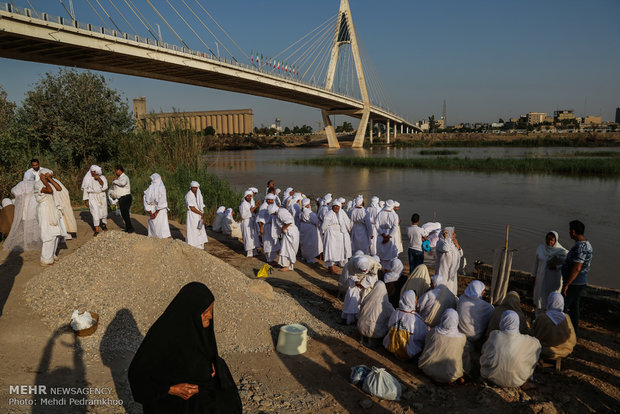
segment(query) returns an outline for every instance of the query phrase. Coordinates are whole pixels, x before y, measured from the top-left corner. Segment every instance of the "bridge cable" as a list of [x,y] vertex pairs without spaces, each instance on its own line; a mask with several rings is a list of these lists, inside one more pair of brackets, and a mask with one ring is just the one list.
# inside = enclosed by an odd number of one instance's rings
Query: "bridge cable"
[[166,2],[189,28],[194,34],[202,43],[211,53],[213,56],[217,56],[216,55],[196,32],[192,27],[181,15],[170,3],[168,0],[166,0]]
[[123,19],[132,30],[136,36],[137,35],[138,35],[137,31],[135,29],[129,22],[117,7],[112,0],[109,0],[110,3],[114,8],[117,12]]
[[116,24],[112,18],[103,7],[99,1],[100,0],[95,0],[99,6],[103,11],[108,18],[112,23],[117,30],[122,33],[123,32]]
[[[220,44],[231,57],[233,59],[237,62],[237,60],[227,48],[208,27],[202,20],[194,11],[185,1],[186,0],[182,0],[183,3],[198,20],[209,33],[215,38],[216,42]],[[214,56],[218,56],[219,58],[219,55],[217,55],[211,51]],[[241,52],[247,57],[243,51]]]
[[136,7],[131,0],[124,0],[125,3],[128,7],[140,21],[147,30],[155,39],[159,39],[161,41],[163,40],[158,35],[154,34],[154,29],[146,19],[139,11]]
[[[305,42],[295,50],[288,55],[288,56],[283,59],[287,60],[291,58],[299,51],[303,48],[313,39],[317,37],[322,37],[324,32],[330,32],[332,26],[335,26],[336,22],[335,18],[338,16],[333,16],[328,21],[334,19],[329,25],[322,28],[315,34],[312,36]],[[287,48],[286,50],[290,49],[290,47],[298,43],[312,33],[318,29],[318,27],[313,30],[313,31],[309,33]],[[284,53],[282,51],[274,57],[276,58],[282,54]],[[319,27],[323,25],[322,23]]]
[[[314,57],[314,58],[304,73],[302,77],[305,77],[308,72],[312,67],[318,56],[318,55]],[[318,45],[312,49],[312,53],[314,53],[315,52],[317,48],[319,43],[318,42],[320,41],[324,43],[325,43],[325,40],[323,39],[318,39],[318,41],[314,43]],[[309,56],[311,56],[310,54]]]
[[63,2],[62,0],[59,0],[60,3],[71,18],[74,22],[75,20],[75,18],[67,8]]
[[191,50],[191,49],[183,40],[172,27],[156,8],[154,6],[151,2],[150,0],[146,0],[146,1],[161,19],[171,31],[187,49]]
[[322,26],[331,20],[338,16],[338,14],[335,15],[330,17],[310,32],[305,35],[289,46],[284,50],[279,53],[275,56],[274,55],[274,59],[278,58],[280,55],[284,53],[292,47],[317,30]]
[[96,9],[89,0],[86,0],[89,5],[91,8],[95,13],[101,22],[103,26],[102,27],[109,30],[108,24],[106,22],[101,16]]
[[36,11],[32,5],[29,0],[26,0],[28,4],[34,13],[37,18],[39,18],[40,14],[36,12]]
[[[298,50],[306,44],[315,37],[318,37],[314,41],[312,45],[303,52],[292,64],[296,66],[299,62],[299,66],[303,69],[306,65],[309,60],[316,49],[316,46],[321,42],[329,42],[330,40],[328,35],[335,26],[336,25],[335,21],[332,27],[327,27],[322,30],[322,33],[319,33],[312,38],[305,42]],[[305,73],[302,76],[303,79],[305,77]]]
[[[195,0],[196,2],[200,7],[211,19],[220,29],[233,43],[241,52],[244,56],[245,57],[249,59],[249,57],[245,52],[228,34],[224,29],[212,16],[198,1],[199,0]],[[226,50],[229,54],[234,60],[234,56],[225,48]],[[219,43],[223,46],[224,46],[222,42]],[[182,0],[184,4],[186,2],[183,0]]]
[[331,42],[327,41],[323,45],[316,55],[321,57],[321,59],[315,68],[310,78],[311,79],[315,78],[315,84],[323,86],[324,84],[320,79],[325,64],[328,60],[328,56],[330,56],[329,50],[330,51],[332,46]]

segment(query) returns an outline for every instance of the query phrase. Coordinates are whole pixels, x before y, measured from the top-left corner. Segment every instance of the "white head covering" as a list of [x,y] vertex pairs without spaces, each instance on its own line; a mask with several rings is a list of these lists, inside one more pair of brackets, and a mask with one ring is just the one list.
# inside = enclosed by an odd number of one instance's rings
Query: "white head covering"
[[369,294],[365,296],[361,304],[357,326],[360,334],[368,337],[381,338],[387,334],[388,330],[388,321],[394,309],[390,302],[385,284],[381,281],[377,281]]
[[445,284],[445,281],[442,275],[440,274],[436,274],[431,278],[434,288],[438,288],[440,286]]
[[364,201],[364,200],[363,196],[359,195],[359,196],[355,198],[354,203],[355,203],[355,207],[361,207]]
[[557,231],[550,231],[546,234],[550,233],[554,234],[556,241],[553,246],[547,246],[546,239],[542,246],[542,253],[547,261],[555,256],[562,255],[566,255],[567,251],[559,242],[559,237]]
[[100,167],[96,165],[91,165],[88,172],[85,175],[82,182],[81,189],[83,190],[89,187],[93,180],[93,178],[90,172],[94,172],[98,174],[98,175],[102,175],[102,171]]
[[454,232],[455,228],[453,227],[445,227],[444,230],[446,231],[446,235],[445,239],[449,240],[453,240],[452,239]]
[[269,206],[267,209],[268,214],[276,214],[279,209],[279,208],[275,203],[270,205]]
[[337,198],[336,200],[332,201],[331,204],[332,208],[333,206],[337,206],[341,207],[341,202],[340,204]]
[[3,208],[9,205],[14,204],[13,200],[12,200],[9,198],[4,198],[2,201],[2,208]]
[[277,188],[275,191],[276,196],[280,194],[281,193],[281,189]]
[[332,201],[332,195],[331,193],[327,193],[323,198],[323,201],[327,204],[331,203]]
[[380,259],[378,255],[372,255],[371,257],[378,263],[380,263]]
[[390,271],[384,275],[384,280],[386,283],[393,282],[397,281],[400,277],[403,271],[404,267],[402,262],[397,256],[391,260],[390,265]]
[[361,256],[356,260],[355,265],[358,271],[362,273],[366,273],[369,271],[370,267],[370,263],[367,257],[363,256]]
[[547,301],[546,314],[556,326],[561,323],[566,319],[566,315],[563,313],[564,303],[564,298],[560,293],[556,292],[551,292],[548,297]]
[[200,188],[200,184],[196,181],[192,181],[190,184],[190,189],[195,187],[196,188]]
[[90,168],[90,172],[94,172],[98,175],[102,175],[102,168],[97,165],[92,165]]
[[386,202],[384,201],[379,201],[379,207],[382,208],[385,206]]
[[306,198],[302,199],[302,206],[306,206],[310,205],[311,201],[309,200],[311,199]]
[[254,193],[258,193],[258,189],[254,187],[252,187],[248,189],[250,190]]
[[391,211],[393,209],[394,205],[394,201],[392,200],[387,200],[385,203],[384,211]]
[[464,293],[464,295],[468,297],[473,299],[478,298],[480,298],[482,294],[485,289],[485,287],[484,283],[478,280],[473,280],[467,287]]
[[399,302],[398,308],[406,312],[411,312],[415,310],[417,299],[415,291],[411,290],[406,290],[408,291],[404,292]]
[[400,207],[400,203],[398,201],[394,201],[394,207]]
[[440,325],[435,328],[436,332],[441,335],[451,336],[458,337],[462,336],[463,334],[459,332],[458,328],[459,318],[457,311],[451,308],[447,308],[444,312],[441,319]]
[[219,208],[218,206],[218,210],[217,208],[216,214],[221,214],[225,212],[226,208],[225,206],[220,206]]
[[361,250],[356,250],[353,255],[353,257],[357,257],[365,255],[363,254],[365,253]]
[[28,170],[24,173],[23,181],[35,181],[36,179],[35,175],[32,171]]
[[53,171],[47,168],[40,168],[39,173],[42,174],[46,174],[50,173],[53,174]]
[[285,198],[286,197],[290,196],[290,192],[293,191],[293,188],[289,187],[285,190],[284,196],[285,194]]
[[370,203],[370,207],[372,207],[379,208],[379,198],[377,196],[373,196],[371,199]]
[[224,214],[225,214],[226,217],[232,216],[231,215],[233,211],[233,209],[232,208],[228,208],[229,209],[226,209]]
[[501,331],[511,334],[518,334],[519,332],[520,321],[517,313],[511,310],[505,310],[502,314],[499,327]]
[[345,210],[346,208],[347,212],[349,210],[353,207],[354,202],[353,200],[349,200],[346,204]]
[[204,210],[204,201],[200,188],[200,184],[196,181],[192,181],[190,184],[190,193],[192,188],[197,188],[196,194],[195,195],[196,199],[197,209],[201,211],[202,213]]
[[276,196],[272,193],[268,193],[265,197],[265,200],[275,200]]
[[244,200],[246,196],[247,197],[249,195],[253,196],[251,195],[253,195],[252,191],[248,189],[248,190],[245,191],[243,196]]
[[144,201],[148,204],[154,203],[160,193],[161,187],[165,188],[160,175],[158,173],[154,173],[150,176],[151,182],[148,188],[144,192]]
[[154,173],[150,176],[151,182],[151,184],[156,184],[162,181],[161,177],[158,173]]

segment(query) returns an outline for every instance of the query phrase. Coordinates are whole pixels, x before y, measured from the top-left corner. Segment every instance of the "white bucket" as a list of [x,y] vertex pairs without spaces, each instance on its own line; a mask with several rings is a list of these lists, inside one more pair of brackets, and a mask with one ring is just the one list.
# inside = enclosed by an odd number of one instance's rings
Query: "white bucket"
[[281,353],[287,355],[298,355],[307,351],[307,329],[305,326],[298,324],[291,324],[289,325],[285,325],[280,328],[276,350]]

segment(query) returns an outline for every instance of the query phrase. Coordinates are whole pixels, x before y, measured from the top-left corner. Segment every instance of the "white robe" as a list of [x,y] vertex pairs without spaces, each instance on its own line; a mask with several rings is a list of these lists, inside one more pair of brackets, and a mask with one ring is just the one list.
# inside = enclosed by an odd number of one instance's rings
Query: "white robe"
[[353,224],[351,232],[351,239],[352,249],[354,252],[360,250],[364,252],[364,254],[370,254],[371,237],[375,235],[372,228],[372,224],[370,220],[370,216],[366,210],[362,207],[355,207],[351,213],[351,220]]
[[303,209],[300,215],[300,225],[299,229],[300,233],[300,245],[303,258],[308,262],[314,262],[315,258],[324,250],[319,228],[319,220],[316,214],[308,208]]
[[[299,247],[299,241],[300,237],[298,229],[294,222],[293,216],[284,208],[279,208],[275,217],[277,225],[281,235],[281,247],[279,257],[279,264],[284,267],[288,267],[292,269],[293,265],[296,261],[297,252]],[[289,225],[284,232],[282,230],[285,225]]]
[[499,330],[493,330],[487,341],[483,344],[480,360],[480,370],[481,376],[502,387],[520,387],[531,377],[538,361],[541,350],[540,342],[535,338],[530,336],[517,333],[510,333]]
[[[352,229],[353,225],[347,213],[341,208],[338,213],[339,221],[344,230],[343,233],[345,261],[352,257],[353,253],[350,233]],[[344,261],[340,264],[344,265]]]
[[398,222],[395,238],[395,243],[397,248],[398,254],[402,253],[403,251],[402,234],[400,226],[400,219],[397,212],[393,210],[393,214],[396,216],[397,220],[397,224]]
[[212,230],[215,232],[222,232],[222,225],[224,217],[224,212],[220,213],[216,213],[212,226]]
[[257,235],[255,226],[253,222],[253,214],[251,210],[251,204],[244,199],[239,207],[239,211],[242,219],[241,226],[241,232],[244,244],[244,249],[246,252],[250,252],[260,246]]
[[241,233],[240,226],[229,213],[229,215],[224,214],[222,221],[222,234],[234,238],[241,238]]
[[[420,353],[423,349],[426,336],[428,332],[428,327],[420,316],[421,315],[404,312],[396,308],[392,314],[388,322],[388,329],[394,327],[405,330],[410,334],[406,349],[408,356],[411,358]],[[384,337],[383,344],[386,349],[389,344],[390,340],[389,334]]]
[[427,375],[439,383],[451,383],[462,377],[470,368],[470,359],[466,337],[462,334],[448,335],[440,334],[436,329],[432,329],[426,338],[424,349],[418,361],[418,365],[424,372]]
[[34,196],[34,180],[23,180],[11,189],[11,192],[15,198],[15,206],[13,222],[9,234],[3,244],[3,250],[21,250],[25,251],[41,249],[42,244],[41,240],[37,214],[37,208],[38,204]]
[[325,262],[339,263],[345,261],[345,231],[341,225],[338,215],[332,210],[325,215],[321,228],[323,234],[324,258]]
[[83,200],[89,200],[89,207],[93,220],[93,224],[96,228],[102,223],[107,224],[107,198],[105,192],[108,188],[107,180],[104,175],[99,177],[102,181],[103,185],[99,183],[99,181],[95,179],[88,180],[87,184],[83,189]]
[[204,212],[204,204],[202,195],[198,196],[199,193],[195,194],[190,189],[185,196],[186,207],[188,208],[186,215],[186,242],[190,245],[204,250],[204,243],[208,242],[205,226],[201,216],[192,211],[189,207],[193,207],[202,212]]
[[369,216],[372,228],[372,235],[374,236],[370,244],[370,255],[376,255],[377,253],[378,234],[377,231],[376,221],[379,211],[380,213],[380,207],[371,205],[367,209]]
[[[556,246],[550,247],[545,244],[539,245],[537,249],[532,274],[532,276],[536,278],[533,293],[533,299],[537,315],[544,311],[547,305],[547,298],[551,292],[560,292],[562,285],[561,267],[568,251],[556,242]],[[548,264],[549,261],[556,262],[554,269],[549,269]]]
[[53,194],[56,204],[56,205],[60,207],[67,233],[77,233],[77,225],[76,221],[71,204],[70,197],[69,193],[65,186],[57,179],[53,178],[56,183],[61,187],[61,191],[58,191],[52,186],[54,192]]
[[458,283],[457,274],[460,264],[460,260],[463,255],[463,250],[458,250],[451,239],[446,240],[441,236],[436,246],[436,261],[435,274],[441,274],[444,278],[446,286],[451,290],[454,295],[458,295]]
[[[364,273],[349,273],[348,278],[348,287],[343,304],[342,318],[347,319],[347,323],[353,323],[360,311],[360,305],[365,296],[371,292],[378,279],[377,273]],[[356,286],[356,281],[360,283],[362,287]]]
[[35,189],[34,195],[37,202],[37,214],[42,243],[41,262],[46,264],[50,264],[54,263],[54,259],[59,237],[66,235],[66,232],[61,212],[58,208],[52,194],[43,193],[42,189],[46,186],[39,180],[35,182],[34,190]]
[[358,318],[357,328],[361,335],[370,338],[382,338],[388,333],[388,322],[394,310],[393,306],[389,301],[388,295],[384,282],[377,281],[372,290],[361,302]]
[[428,326],[433,327],[438,325],[445,310],[449,308],[456,309],[458,298],[444,285],[439,285],[441,286],[428,291],[421,296],[418,302],[419,312]]
[[[378,233],[376,245],[377,253],[381,260],[382,266],[383,264],[385,268],[393,258],[397,257],[398,253],[396,242],[396,238],[398,234],[398,216],[391,211],[382,210],[378,215],[376,221],[377,233]],[[383,243],[382,233],[392,237],[385,243]]]
[[149,217],[148,222],[148,236],[159,238],[167,238],[171,236],[167,213],[168,209],[166,191],[164,184],[160,181],[157,183],[152,183],[145,192],[143,200],[144,210],[150,213],[158,212],[158,213],[154,220]]
[[468,340],[473,342],[481,338],[487,328],[490,319],[494,310],[494,306],[480,298],[472,298],[463,294],[459,299],[457,307],[457,311],[459,315],[459,330],[466,335]]
[[264,230],[263,239],[263,248],[267,261],[272,262],[276,260],[277,252],[281,249],[281,245],[279,237],[279,230],[276,221],[275,214],[265,214],[264,217],[259,217],[260,222],[262,222]]

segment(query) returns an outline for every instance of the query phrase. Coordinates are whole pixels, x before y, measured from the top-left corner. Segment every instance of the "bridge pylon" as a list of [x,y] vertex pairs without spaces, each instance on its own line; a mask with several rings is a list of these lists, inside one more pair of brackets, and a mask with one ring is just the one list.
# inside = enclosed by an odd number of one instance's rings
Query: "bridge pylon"
[[[350,44],[362,100],[363,108],[361,111],[361,118],[352,147],[357,148],[363,147],[364,138],[370,114],[370,101],[367,89],[355,30],[351,14],[350,6],[348,0],[341,0],[339,12],[329,64],[326,79],[326,89],[331,90],[333,86],[339,49],[343,45]],[[328,141],[329,148],[339,148],[340,146],[334,128],[329,117],[330,113],[337,113],[337,110],[332,111],[322,110],[322,116]]]

